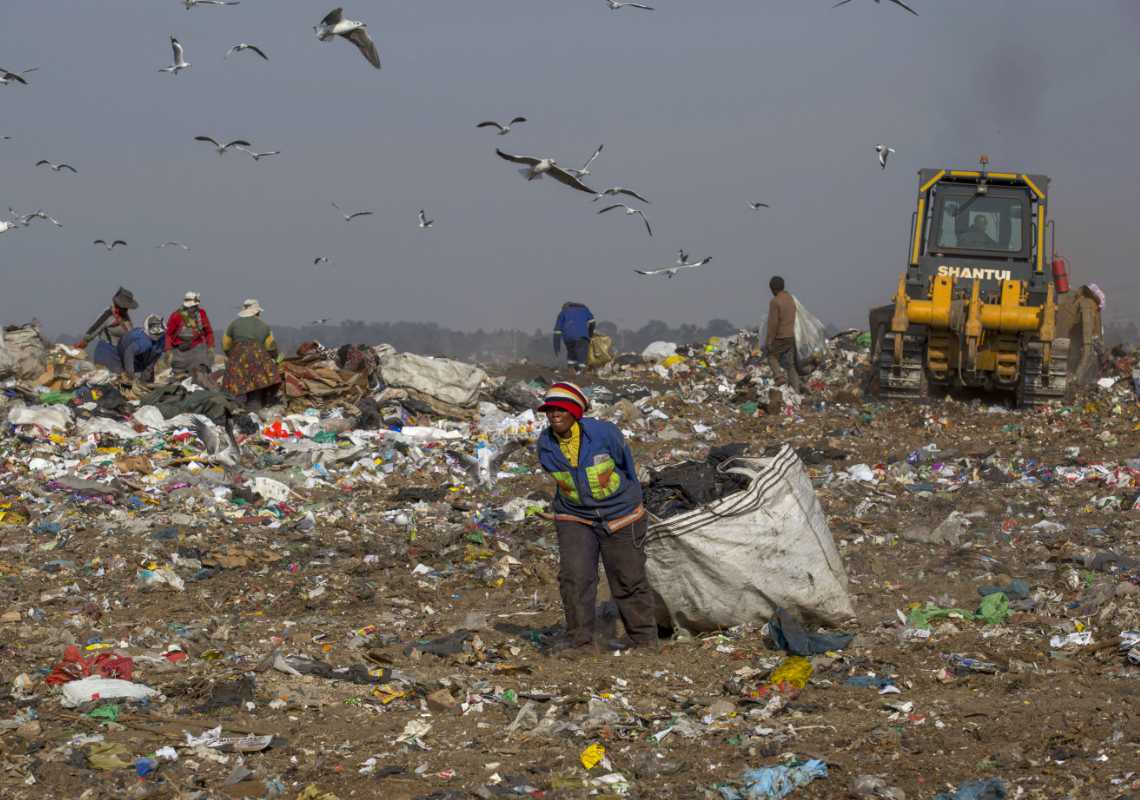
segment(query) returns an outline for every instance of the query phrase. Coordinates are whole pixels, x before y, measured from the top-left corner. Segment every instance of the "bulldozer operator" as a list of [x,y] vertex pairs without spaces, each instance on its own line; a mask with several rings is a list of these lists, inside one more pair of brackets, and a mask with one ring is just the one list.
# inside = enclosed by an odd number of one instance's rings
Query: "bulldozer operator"
[[998,243],[988,234],[988,219],[983,214],[976,214],[973,219],[970,228],[959,237],[958,246],[963,248],[974,249],[998,249]]

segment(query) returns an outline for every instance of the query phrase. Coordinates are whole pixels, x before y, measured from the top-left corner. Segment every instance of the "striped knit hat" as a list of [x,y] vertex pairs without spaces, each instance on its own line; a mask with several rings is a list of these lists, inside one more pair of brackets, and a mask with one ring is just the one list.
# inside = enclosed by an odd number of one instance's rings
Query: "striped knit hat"
[[589,400],[581,388],[571,382],[556,382],[548,389],[542,405],[537,409],[541,411],[556,409],[564,410],[580,420],[589,406]]

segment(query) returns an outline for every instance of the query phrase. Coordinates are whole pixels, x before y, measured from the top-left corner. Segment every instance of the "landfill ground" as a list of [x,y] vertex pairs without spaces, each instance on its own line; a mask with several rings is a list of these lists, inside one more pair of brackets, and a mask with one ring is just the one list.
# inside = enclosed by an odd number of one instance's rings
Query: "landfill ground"
[[[661,650],[564,658],[546,652],[561,615],[552,524],[532,515],[517,523],[489,513],[517,498],[550,498],[531,451],[515,451],[492,489],[477,487],[431,448],[424,463],[369,475],[329,462],[322,480],[256,435],[244,444],[250,473],[274,476],[291,487],[285,503],[220,501],[211,488],[234,482],[215,469],[212,482],[181,476],[198,441],[104,440],[80,453],[77,439],[6,427],[0,485],[8,515],[0,521],[0,712],[0,796],[7,798],[406,798],[543,797],[719,798],[719,786],[741,788],[741,771],[817,757],[829,774],[794,790],[792,798],[893,797],[926,800],[974,778],[1000,777],[1011,798],[1099,800],[1140,796],[1140,670],[1120,647],[1120,632],[1140,629],[1140,543],[1136,531],[1140,413],[1127,378],[1111,389],[1092,387],[1067,406],[1015,411],[989,399],[965,398],[909,404],[866,401],[857,390],[861,367],[838,361],[798,406],[770,405],[764,383],[741,390],[735,366],[661,375],[641,368],[580,381],[621,395],[631,385],[651,390],[640,420],[623,419],[638,465],[657,467],[704,455],[709,446],[744,441],[755,456],[784,443],[801,450],[846,567],[856,618],[834,629],[857,634],[849,647],[811,657],[813,672],[804,689],[766,688],[768,674],[786,655],[765,638],[761,623],[664,642]],[[162,693],[145,703],[97,701],[66,708],[47,677],[73,643],[85,659],[109,652],[133,659],[132,680]],[[998,623],[951,617],[924,629],[904,622],[913,608],[931,605],[977,610],[983,586],[1007,587],[1019,579],[1029,591],[1008,593],[1013,615]],[[36,457],[117,488],[101,498],[59,488],[28,466]],[[188,741],[220,725],[222,737],[273,736],[245,754]],[[357,667],[357,681],[290,672],[289,663]],[[847,794],[861,775],[883,778],[881,793]],[[517,364],[508,379],[550,379],[551,371]],[[892,679],[898,692],[847,683],[858,676]],[[396,495],[411,486],[436,493],[418,505]],[[452,653],[434,654],[428,642],[457,633]],[[602,744],[605,761],[587,770],[582,753]],[[954,663],[953,655],[990,663],[979,672]],[[1086,631],[1091,644],[1049,642]],[[182,582],[145,578],[168,567]],[[151,471],[123,459],[146,454]],[[749,390],[761,411],[740,408]]]

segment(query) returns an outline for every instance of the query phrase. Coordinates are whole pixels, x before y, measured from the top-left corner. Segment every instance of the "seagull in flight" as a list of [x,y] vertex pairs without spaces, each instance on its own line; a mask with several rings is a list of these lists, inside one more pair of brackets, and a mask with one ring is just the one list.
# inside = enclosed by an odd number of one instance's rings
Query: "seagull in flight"
[[596,195],[595,191],[584,185],[579,179],[560,167],[554,159],[527,156],[511,155],[496,148],[496,153],[505,160],[527,165],[527,169],[521,170],[528,181],[538,179],[547,174],[556,180],[577,190]]
[[103,239],[96,239],[92,244],[104,246],[108,252],[112,251],[115,246],[128,246],[126,241],[117,239],[109,243]]
[[184,60],[184,48],[173,35],[170,39],[173,52],[173,64],[169,67],[160,68],[158,71],[177,75],[183,70],[188,68],[192,65]]
[[236,149],[240,149],[250,155],[255,161],[259,161],[261,158],[268,157],[280,154],[281,151],[276,151],[256,152],[240,146]]
[[622,2],[622,0],[606,0],[611,11],[617,11],[625,7],[629,7],[647,11],[651,11],[655,10],[654,7],[649,6],[632,2]]
[[627,216],[640,215],[650,236],[653,235],[649,221],[641,210],[630,207],[621,203],[607,206],[598,211],[597,214],[602,214],[614,209],[620,208],[624,209]]
[[589,167],[602,151],[605,145],[599,145],[592,155],[580,169],[567,168],[566,171],[579,179],[587,175],[591,174]]
[[497,135],[505,135],[509,133],[514,125],[524,123],[528,121],[526,117],[519,116],[514,118],[506,125],[493,121],[485,121],[477,124],[477,128],[493,127],[498,129]]
[[648,204],[652,203],[631,189],[624,187],[618,186],[616,187],[611,187],[596,193],[594,200],[595,202],[605,196],[613,196],[621,194],[633,197],[642,202]]
[[34,165],[37,167],[45,165],[49,166],[52,171],[59,172],[64,169],[71,171],[73,173],[77,173],[77,170],[71,165],[64,163],[54,163],[47,160],[40,160]]
[[635,269],[634,272],[643,276],[653,276],[661,274],[665,274],[667,278],[671,279],[681,270],[698,268],[710,262],[712,257],[707,257],[698,262],[692,263],[684,263],[674,266],[656,269],[648,270]]
[[212,144],[220,157],[228,150],[232,148],[245,150],[244,149],[252,146],[248,141],[242,140],[234,140],[223,145],[211,137],[202,135],[194,137],[195,141],[200,141]]
[[225,56],[227,59],[236,52],[240,52],[248,50],[252,51],[258,55],[263,59],[267,61],[269,60],[267,55],[258,47],[252,44],[242,42],[230,47]]
[[426,219],[425,212],[422,208],[419,212],[419,227],[422,229],[426,229],[432,227],[436,221]]
[[882,169],[886,169],[888,159],[890,155],[896,152],[895,149],[885,144],[875,144],[875,150],[878,155],[878,159]]
[[[918,17],[918,13],[900,0],[889,0],[889,1],[902,8],[914,15]],[[850,0],[841,0],[837,3],[832,8],[837,8],[852,1]],[[880,0],[875,0],[876,4],[880,4]]]
[[183,0],[184,7],[188,10],[200,5],[203,6],[209,5],[218,6],[233,6],[239,4],[239,0]]
[[163,249],[169,247],[176,247],[181,249],[186,252],[190,252],[190,247],[182,243],[175,241],[167,241],[157,246],[158,249]]
[[381,68],[380,58],[375,44],[368,34],[366,23],[345,19],[343,15],[343,8],[339,7],[329,13],[314,29],[320,42],[326,41],[335,36],[341,36],[354,44],[370,64],[377,69]]
[[313,264],[315,266],[322,264],[328,264],[331,260],[326,256],[320,256],[314,259]]
[[678,250],[678,258],[676,263],[680,266],[688,262],[689,255],[683,248]]
[[22,76],[26,74],[37,70],[39,67],[33,67],[18,73],[0,68],[0,86],[6,86],[9,82],[13,81],[25,85],[29,84]]
[[47,214],[42,210],[37,210],[37,211],[24,215],[21,220],[21,224],[26,228],[29,224],[32,219],[41,219],[50,222],[57,227],[62,227],[62,225],[59,221]]
[[770,204],[763,202],[758,202],[748,201],[748,205],[750,206],[753,211],[759,210],[761,208],[770,208]]
[[323,326],[329,323],[330,320],[327,318],[322,318],[315,320],[307,324],[310,326]]
[[334,202],[330,204],[343,216],[345,222],[349,222],[353,219],[357,217],[372,215],[374,212],[369,210],[357,211],[351,213],[345,214],[341,208]]

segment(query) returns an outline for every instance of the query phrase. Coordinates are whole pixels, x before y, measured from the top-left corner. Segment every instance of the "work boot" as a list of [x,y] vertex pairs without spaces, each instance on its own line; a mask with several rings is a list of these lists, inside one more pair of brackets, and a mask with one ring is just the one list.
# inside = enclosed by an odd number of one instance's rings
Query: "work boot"
[[566,660],[573,660],[595,656],[599,654],[599,650],[595,642],[580,643],[576,643],[569,641],[563,641],[557,643],[550,648],[549,654],[555,657]]
[[642,642],[636,642],[628,638],[622,638],[611,640],[607,643],[607,647],[610,651],[635,650],[651,653],[659,653],[661,649],[660,641],[658,639]]

